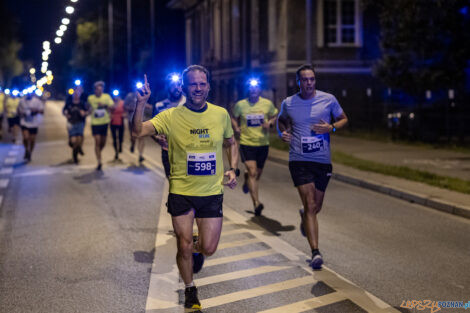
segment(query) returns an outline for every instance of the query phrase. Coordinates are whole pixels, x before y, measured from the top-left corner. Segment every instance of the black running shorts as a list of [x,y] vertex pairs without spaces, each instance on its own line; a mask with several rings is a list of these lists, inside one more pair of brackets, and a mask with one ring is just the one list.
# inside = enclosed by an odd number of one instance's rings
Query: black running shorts
[[316,189],[324,192],[326,189],[329,181],[332,174],[332,165],[328,164],[306,161],[289,161],[289,168],[295,187],[314,182]]
[[240,145],[240,153],[242,161],[243,162],[250,160],[254,160],[257,164],[257,168],[262,169],[264,168],[265,163],[268,156],[269,149],[269,145],[263,146],[254,146]]
[[7,118],[8,122],[9,129],[10,128],[11,128],[16,125],[19,125],[20,123],[20,121],[19,116],[15,116],[17,117]]
[[108,124],[103,124],[105,125],[92,125],[92,135],[94,136],[96,135],[107,136],[108,130]]
[[31,128],[23,126],[21,126],[21,129],[24,131],[28,131],[30,134],[35,135],[38,133],[38,129],[37,127],[35,128]]
[[170,193],[168,196],[168,212],[173,216],[179,216],[183,215],[188,214],[190,210],[194,210],[195,218],[206,218],[223,217],[222,207],[223,199],[223,194],[207,196],[189,196]]

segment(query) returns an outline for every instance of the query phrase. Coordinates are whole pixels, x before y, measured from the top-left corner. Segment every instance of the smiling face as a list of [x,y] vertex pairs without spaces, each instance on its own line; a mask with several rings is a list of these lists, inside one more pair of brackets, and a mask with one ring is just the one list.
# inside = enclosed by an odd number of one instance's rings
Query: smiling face
[[298,84],[299,84],[300,92],[302,98],[307,99],[308,99],[314,96],[315,92],[315,85],[316,81],[314,72],[310,69],[306,69],[301,71],[300,70]]
[[205,104],[210,88],[210,86],[207,80],[207,76],[204,72],[197,70],[192,70],[187,73],[185,83],[183,87],[186,94],[188,103],[192,106],[196,108],[202,108]]

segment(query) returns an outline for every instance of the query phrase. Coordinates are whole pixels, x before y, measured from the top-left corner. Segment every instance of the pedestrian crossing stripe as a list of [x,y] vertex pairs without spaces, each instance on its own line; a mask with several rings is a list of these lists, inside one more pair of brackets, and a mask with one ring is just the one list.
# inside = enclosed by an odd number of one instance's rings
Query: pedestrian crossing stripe
[[0,171],[0,175],[8,175],[13,173],[13,168],[11,167],[4,167],[6,168],[1,168]]
[[200,300],[203,308],[209,308],[222,305],[233,302],[247,299],[268,294],[306,285],[310,285],[314,282],[311,276],[305,276],[303,277],[289,280],[245,290],[240,291],[227,294],[211,298],[205,299]]
[[[313,272],[306,264],[305,260],[308,256],[276,236],[266,234],[265,230],[233,210],[224,205],[224,226],[233,225],[237,228],[222,231],[221,238],[238,234],[249,234],[255,238],[220,243],[218,250],[261,242],[271,248],[262,250],[221,257],[217,257],[217,253],[205,261],[204,269],[214,266],[273,255],[281,255],[290,260],[279,265],[264,265],[259,267],[235,271],[199,278],[195,277],[195,286],[204,286],[242,278],[248,278],[257,275],[284,271],[297,267],[302,267],[308,275],[302,277],[274,283],[201,300],[203,310],[247,299],[251,299],[276,292],[286,291],[293,288],[311,285],[321,281],[331,287],[334,291],[327,294],[299,301],[262,311],[263,313],[298,312],[307,311],[327,305],[349,300],[368,312],[381,313],[400,313],[396,309],[324,266],[322,270]],[[155,310],[160,312],[180,307],[178,296],[178,292],[182,287],[174,257],[176,253],[176,241],[171,225],[171,218],[166,211],[165,196],[168,191],[168,184],[166,180],[160,209],[159,222],[156,240],[156,250],[154,263],[152,269],[146,306],[146,311],[150,312]],[[151,165],[149,168],[158,175],[163,177],[160,164],[152,160],[152,156],[145,155]]]
[[335,303],[347,299],[345,296],[338,292],[334,292],[326,295],[305,300],[278,307],[266,310],[260,311],[257,313],[283,313],[287,312],[292,313],[298,313],[307,311],[324,306]]
[[201,286],[223,282],[232,280],[237,279],[249,277],[256,275],[264,274],[273,272],[280,271],[292,268],[292,266],[262,266],[250,269],[231,272],[197,279],[194,280],[197,287]]
[[261,241],[259,239],[255,238],[252,238],[248,239],[236,241],[233,241],[225,243],[220,243],[218,246],[217,250],[219,250],[236,247],[242,246],[255,243],[261,243]]
[[206,259],[205,263],[204,264],[204,268],[206,268],[212,266],[224,264],[239,261],[266,256],[276,254],[277,252],[272,249],[266,249],[268,250],[263,250],[246,253],[231,256],[215,258]]

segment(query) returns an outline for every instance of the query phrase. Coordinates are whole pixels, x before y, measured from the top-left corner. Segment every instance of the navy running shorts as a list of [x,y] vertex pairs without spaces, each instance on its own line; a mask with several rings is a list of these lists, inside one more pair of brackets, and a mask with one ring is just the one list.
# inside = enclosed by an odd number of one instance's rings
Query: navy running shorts
[[108,128],[108,124],[103,124],[105,125],[92,125],[92,135],[94,136],[96,135],[107,136]]
[[240,145],[240,153],[242,161],[243,162],[250,160],[254,160],[257,164],[257,168],[262,169],[264,168],[265,163],[268,156],[269,149],[269,145],[263,146],[254,146]]
[[332,174],[332,164],[326,164],[322,163],[307,161],[289,161],[289,167],[290,173],[295,186],[296,187],[310,183],[314,183],[316,189],[325,192],[326,189]]

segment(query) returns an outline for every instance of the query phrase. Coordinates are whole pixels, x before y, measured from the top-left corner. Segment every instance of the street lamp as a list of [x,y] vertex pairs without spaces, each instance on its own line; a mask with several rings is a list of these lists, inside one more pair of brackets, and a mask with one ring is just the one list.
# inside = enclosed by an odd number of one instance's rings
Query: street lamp
[[54,41],[55,41],[56,44],[60,44],[62,41],[63,40],[59,37],[56,37]]
[[66,25],[62,25],[58,28],[62,31],[65,32],[67,30],[67,26]]
[[67,25],[71,22],[70,21],[68,18],[63,18],[62,20],[62,24]]
[[64,33],[63,31],[59,29],[59,30],[56,31],[56,35],[59,37],[61,37],[65,34]]
[[74,10],[75,9],[71,6],[67,6],[65,10],[67,14],[73,14]]

